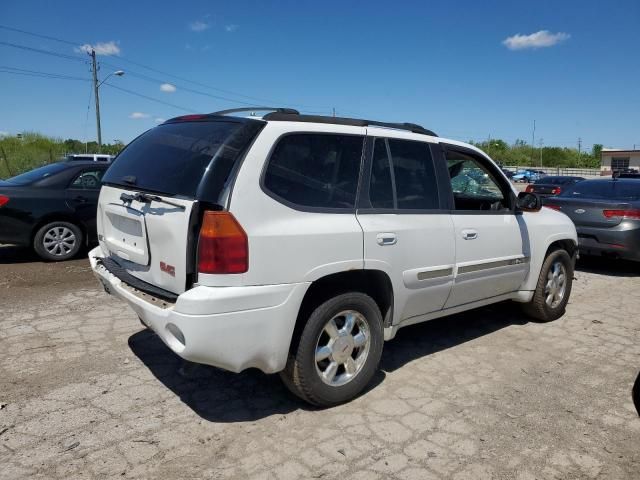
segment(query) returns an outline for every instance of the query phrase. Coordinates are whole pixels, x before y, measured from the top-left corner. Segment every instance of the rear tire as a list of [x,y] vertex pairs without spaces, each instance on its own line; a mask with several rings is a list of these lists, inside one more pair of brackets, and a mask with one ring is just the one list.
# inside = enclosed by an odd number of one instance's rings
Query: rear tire
[[292,348],[285,370],[280,373],[284,383],[295,395],[316,406],[327,407],[347,402],[357,396],[369,383],[377,371],[383,348],[383,337],[382,316],[377,305],[370,296],[358,292],[353,292],[339,295],[319,305],[310,315],[302,331],[299,341]]
[[36,233],[33,242],[33,247],[36,253],[43,259],[49,261],[62,261],[70,259],[77,255],[82,247],[84,236],[81,229],[76,225],[72,223],[61,221],[55,221],[42,226]]
[[564,315],[571,291],[574,272],[574,264],[567,251],[560,249],[553,251],[548,255],[543,263],[540,274],[532,300],[522,306],[524,313],[534,319],[543,322],[553,321]]

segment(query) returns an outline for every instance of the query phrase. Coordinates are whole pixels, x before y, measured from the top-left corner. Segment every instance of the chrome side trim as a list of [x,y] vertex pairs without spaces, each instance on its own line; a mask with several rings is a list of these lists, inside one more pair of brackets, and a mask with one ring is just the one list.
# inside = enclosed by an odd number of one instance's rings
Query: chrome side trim
[[530,257],[522,257],[520,258],[510,259],[484,263],[462,266],[458,267],[458,274],[462,274],[475,272],[483,270],[503,267],[524,264],[530,262]]
[[453,274],[453,268],[451,267],[437,270],[427,271],[422,271],[417,273],[417,280],[426,280],[450,276]]

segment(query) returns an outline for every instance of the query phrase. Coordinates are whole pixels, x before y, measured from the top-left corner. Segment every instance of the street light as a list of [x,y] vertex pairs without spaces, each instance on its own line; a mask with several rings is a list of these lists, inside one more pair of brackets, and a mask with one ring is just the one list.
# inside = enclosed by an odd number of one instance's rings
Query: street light
[[95,50],[92,49],[90,55],[92,59],[93,80],[94,86],[94,92],[96,108],[96,116],[98,148],[98,153],[101,153],[102,141],[101,135],[101,131],[99,99],[99,87],[110,77],[114,75],[117,76],[122,76],[125,72],[122,70],[118,70],[109,74],[102,82],[98,82],[97,73],[96,55]]
[[98,87],[100,87],[106,80],[112,76],[122,76],[126,73],[122,70],[118,70],[114,72],[113,72],[108,75],[98,84]]

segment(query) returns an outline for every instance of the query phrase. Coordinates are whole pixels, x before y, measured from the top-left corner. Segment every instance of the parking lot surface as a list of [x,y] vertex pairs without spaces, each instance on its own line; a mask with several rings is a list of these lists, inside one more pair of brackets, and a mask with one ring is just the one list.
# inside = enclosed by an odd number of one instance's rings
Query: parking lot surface
[[183,362],[142,326],[127,307],[104,293],[93,279],[86,260],[46,265],[26,254],[0,246],[0,478],[287,478],[428,479],[640,478],[640,420],[631,403],[630,390],[640,367],[640,269],[637,265],[600,261],[581,262],[566,316],[550,324],[529,323],[514,305],[503,304],[400,330],[396,339],[385,345],[381,368],[371,389],[351,403],[327,410],[313,409],[291,396],[276,377],[253,371],[235,374]]

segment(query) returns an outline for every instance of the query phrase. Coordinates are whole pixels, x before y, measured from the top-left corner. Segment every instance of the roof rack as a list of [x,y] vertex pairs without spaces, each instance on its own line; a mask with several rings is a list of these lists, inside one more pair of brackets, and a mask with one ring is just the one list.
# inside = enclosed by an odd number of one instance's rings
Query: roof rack
[[300,115],[298,111],[294,109],[279,107],[243,107],[241,108],[237,108],[218,111],[210,113],[213,115],[226,115],[236,113],[246,112],[263,111],[269,111],[281,113]]
[[339,125],[360,126],[376,126],[386,128],[403,130],[426,135],[437,137],[438,135],[432,131],[425,128],[419,125],[411,123],[394,123],[384,122],[362,119],[326,116],[310,115],[304,115],[283,110],[291,110],[289,109],[274,109],[274,111],[263,116],[263,120],[274,121],[290,121],[316,123],[335,124]]

